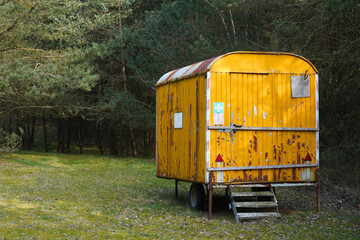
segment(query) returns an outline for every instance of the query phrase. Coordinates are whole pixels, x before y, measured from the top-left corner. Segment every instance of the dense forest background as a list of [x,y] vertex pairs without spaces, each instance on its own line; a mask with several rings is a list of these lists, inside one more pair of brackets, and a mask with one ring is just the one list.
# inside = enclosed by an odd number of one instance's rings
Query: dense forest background
[[155,144],[155,83],[165,72],[205,59],[232,51],[264,51],[291,52],[304,56],[316,66],[320,73],[320,127],[321,161],[324,166],[331,166],[339,178],[346,178],[352,170],[354,182],[360,182],[356,172],[359,167],[360,143],[360,4],[358,0],[225,0],[106,0],[102,1],[60,0],[22,0],[18,1],[0,0],[0,129],[1,142],[17,141],[15,133],[22,138],[21,147],[26,150],[34,150],[82,153],[88,148],[103,154],[139,156],[153,156]]

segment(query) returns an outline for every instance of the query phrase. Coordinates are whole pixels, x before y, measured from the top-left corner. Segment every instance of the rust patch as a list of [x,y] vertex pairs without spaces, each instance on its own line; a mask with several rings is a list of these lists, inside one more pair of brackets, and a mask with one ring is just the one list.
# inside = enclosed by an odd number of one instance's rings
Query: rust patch
[[281,169],[278,169],[278,178],[280,182],[281,179]]
[[258,172],[258,180],[261,181],[262,181],[263,177],[262,175],[262,171],[261,168]]
[[298,142],[297,145],[298,150],[300,150],[300,142]]
[[[282,152],[279,148],[278,155],[278,162],[280,165],[281,161],[281,152]],[[282,145],[282,144],[281,143],[281,145]],[[281,148],[282,150],[282,147]]]
[[275,145],[273,145],[273,151],[275,161],[277,159],[276,155],[277,157],[277,151]]
[[290,147],[291,143],[291,141],[292,140],[288,139],[287,143]]
[[244,181],[247,181],[247,176],[246,171],[243,171],[243,177]]
[[297,138],[300,138],[300,135],[297,135]]
[[286,150],[285,152],[284,150],[284,154],[287,154]]
[[292,168],[292,180],[295,181],[296,181],[296,168]]
[[300,164],[300,155],[297,151],[297,164]]
[[263,178],[264,181],[268,181],[268,176],[266,174]]
[[266,152],[265,154],[265,158],[266,160],[268,156],[268,152]]
[[252,140],[248,141],[250,142],[250,148],[252,148],[253,144],[252,145]]
[[286,172],[283,172],[283,180],[286,181]]
[[248,166],[251,166],[252,164],[252,162],[250,161]]
[[276,173],[276,169],[274,169],[273,172],[273,180],[276,181],[277,179]]
[[249,154],[251,154],[251,150],[250,149],[248,150]]
[[305,148],[305,143],[302,143],[302,147]]
[[294,134],[292,137],[295,141],[296,138]]
[[173,112],[173,96],[174,94],[173,91],[170,95],[170,102],[169,100],[170,104],[170,112]]
[[257,152],[257,138],[254,134],[253,138],[254,142],[254,147],[252,148],[256,151],[254,152]]
[[250,173],[249,178],[249,180],[250,182],[254,180],[252,180],[252,175]]

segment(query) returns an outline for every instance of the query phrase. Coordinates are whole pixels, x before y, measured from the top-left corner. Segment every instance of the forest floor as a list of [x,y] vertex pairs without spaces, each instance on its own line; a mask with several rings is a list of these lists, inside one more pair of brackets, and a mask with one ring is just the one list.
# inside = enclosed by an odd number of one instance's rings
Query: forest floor
[[188,210],[187,201],[189,183],[180,183],[179,196],[176,200],[174,194],[174,181],[155,178],[155,160],[146,158],[123,158],[88,155],[74,155],[21,152],[22,153],[3,154],[0,158],[0,239],[136,239],[140,238],[161,239],[201,239],[210,238],[241,239],[322,239],[326,238],[341,239],[360,239],[360,220],[359,197],[325,184],[321,189],[322,207],[320,214],[316,212],[316,189],[312,187],[302,188],[277,188],[277,194],[282,218],[236,223],[232,211],[228,209],[228,203],[224,197],[223,189],[215,191],[213,220],[209,221],[206,212],[199,212]]

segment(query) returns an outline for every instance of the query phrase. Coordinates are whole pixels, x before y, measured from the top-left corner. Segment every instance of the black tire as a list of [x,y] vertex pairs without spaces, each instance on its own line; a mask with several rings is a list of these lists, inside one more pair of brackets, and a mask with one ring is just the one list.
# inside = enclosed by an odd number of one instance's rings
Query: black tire
[[202,184],[194,183],[192,183],[189,193],[189,203],[190,209],[195,210],[202,210],[204,209],[205,199],[205,193],[204,188]]

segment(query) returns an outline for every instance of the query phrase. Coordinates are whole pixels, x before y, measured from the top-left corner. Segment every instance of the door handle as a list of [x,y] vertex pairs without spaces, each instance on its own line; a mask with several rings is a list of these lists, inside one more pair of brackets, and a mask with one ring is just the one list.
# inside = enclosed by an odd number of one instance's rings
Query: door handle
[[243,125],[239,125],[233,124],[234,127],[237,127],[233,129],[233,133],[236,133],[237,129],[236,131],[236,128],[241,128],[242,126]]

